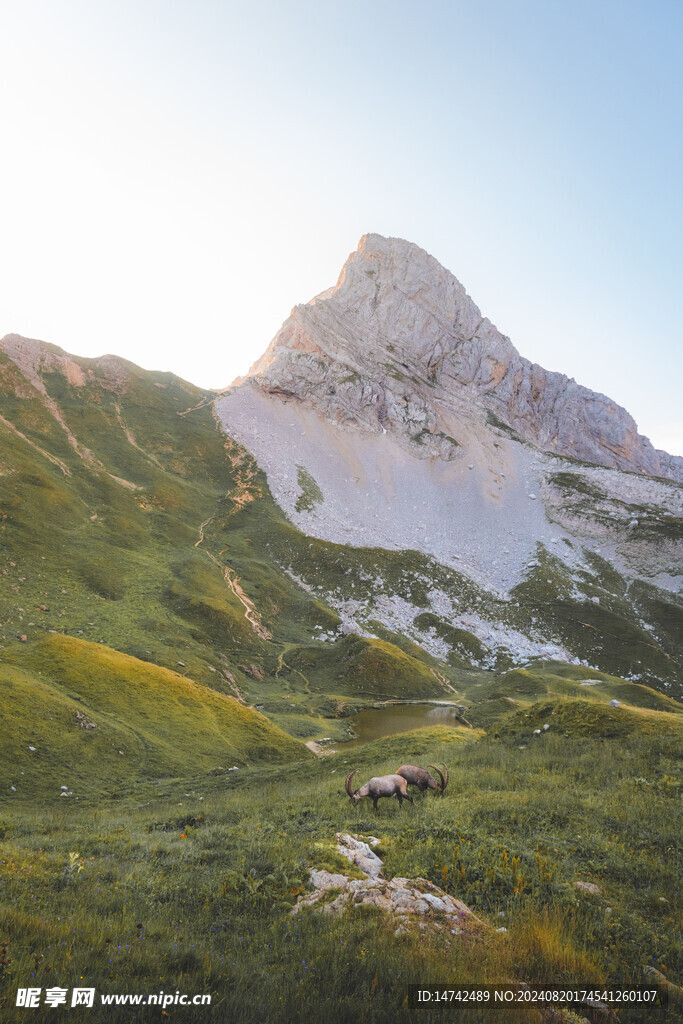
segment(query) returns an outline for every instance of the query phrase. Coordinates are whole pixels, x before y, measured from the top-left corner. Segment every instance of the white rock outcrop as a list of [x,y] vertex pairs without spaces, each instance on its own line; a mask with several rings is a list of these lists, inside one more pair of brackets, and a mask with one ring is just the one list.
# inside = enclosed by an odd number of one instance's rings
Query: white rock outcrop
[[308,869],[313,892],[299,897],[291,913],[295,915],[304,908],[314,908],[329,914],[337,914],[349,909],[373,906],[393,919],[398,934],[412,926],[431,931],[445,931],[453,935],[478,935],[488,926],[461,901],[454,898],[426,879],[395,877],[390,880],[381,878],[382,860],[370,849],[380,843],[375,837],[368,837],[366,842],[351,834],[336,833],[337,850],[365,874],[365,878],[352,878],[344,874],[315,869]]
[[399,930],[417,926],[433,931],[445,930],[454,935],[480,934],[488,927],[465,904],[449,895],[426,879],[394,877],[391,881],[375,877],[352,879],[340,874],[311,870],[310,876],[314,891],[299,898],[291,913],[295,914],[306,908],[315,908],[329,914],[337,914],[349,909],[372,906],[390,916]]
[[377,877],[382,871],[382,861],[371,848],[372,845],[377,845],[379,841],[371,838],[369,842],[365,842],[350,834],[338,833],[336,839],[338,852],[370,877]]
[[395,434],[424,456],[457,457],[460,439],[443,428],[449,411],[466,420],[498,422],[546,451],[571,456],[600,465],[683,480],[683,460],[654,449],[648,439],[638,434],[634,419],[611,399],[522,358],[510,341],[480,311],[458,280],[420,247],[404,240],[368,233],[345,263],[337,284],[304,305],[296,306],[265,352],[238,384],[254,386],[273,396],[290,397],[311,404],[336,423]]

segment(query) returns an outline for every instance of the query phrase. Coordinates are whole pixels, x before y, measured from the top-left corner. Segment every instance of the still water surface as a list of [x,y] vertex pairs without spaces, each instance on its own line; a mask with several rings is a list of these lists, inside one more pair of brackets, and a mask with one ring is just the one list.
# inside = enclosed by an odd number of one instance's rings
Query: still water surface
[[339,749],[346,749],[397,733],[409,731],[421,727],[439,725],[457,725],[456,709],[447,705],[440,706],[407,704],[405,705],[392,705],[381,708],[366,709],[351,718],[349,722],[356,734],[356,738],[339,745]]

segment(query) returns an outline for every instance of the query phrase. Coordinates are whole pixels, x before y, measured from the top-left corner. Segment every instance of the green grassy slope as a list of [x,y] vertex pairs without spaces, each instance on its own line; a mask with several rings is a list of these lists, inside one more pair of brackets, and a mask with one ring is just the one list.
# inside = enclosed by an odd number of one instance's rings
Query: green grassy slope
[[434,614],[430,604],[430,591],[440,591],[457,604],[458,615],[470,614],[524,637],[547,638],[569,649],[577,657],[605,673],[633,678],[677,698],[683,696],[683,658],[680,639],[682,606],[680,596],[645,583],[627,579],[592,551],[584,552],[587,568],[574,572],[540,544],[524,578],[506,600],[487,592],[462,574],[439,564],[421,552],[355,548],[309,538],[305,544],[292,526],[261,520],[262,507],[246,509],[245,527],[252,539],[256,536],[275,563],[287,567],[323,598],[328,595],[336,602],[350,602],[362,606],[358,618],[370,632],[378,632],[373,602],[395,595],[411,603],[417,612],[408,638],[419,645],[431,633],[448,645],[443,670],[454,681],[461,671],[474,667],[501,672],[515,664],[513,656],[487,651],[486,644],[466,628],[455,627],[446,619]]
[[[0,352],[1,463],[0,518],[0,643],[19,665],[34,642],[54,631],[107,645],[170,669],[183,668],[191,678],[225,692],[258,696],[260,682],[273,678],[282,653],[315,643],[315,630],[336,630],[337,613],[296,585],[267,550],[271,539],[286,535],[302,549],[308,542],[291,527],[269,497],[263,476],[246,453],[222,434],[211,415],[211,394],[169,375],[144,372],[122,360],[71,359],[82,375],[80,384],[58,369],[59,350],[45,345],[48,360],[35,386]],[[387,642],[382,648],[385,668],[405,678],[405,654]],[[364,695],[364,673],[354,665],[347,670],[349,692]],[[428,670],[416,663],[413,668],[426,677],[421,689],[441,694],[443,687]],[[378,693],[377,673],[370,670],[368,696]],[[278,681],[274,687],[280,697],[291,688]]]
[[[128,364],[119,366],[113,379],[103,378],[96,362],[81,359],[78,364],[93,375],[85,386],[73,387],[60,373],[43,374],[44,385],[82,449],[80,455],[70,446],[66,433],[44,405],[40,394],[18,379],[17,368],[0,360],[3,414],[25,435],[26,441],[0,423],[3,445],[3,485],[0,500],[0,541],[3,559],[0,616],[4,644],[11,647],[23,634],[29,642],[51,629],[73,633],[174,668],[182,650],[205,654],[192,665],[206,674],[207,641],[196,643],[189,623],[174,609],[172,589],[177,582],[176,560],[180,551],[192,552],[201,522],[209,517],[234,483],[222,439],[206,406],[182,417],[178,414],[208,397],[204,393],[170,375],[145,373]],[[210,602],[216,586],[221,589],[223,634],[237,653],[253,645],[240,601],[222,584],[221,570],[204,557],[194,579],[196,600]],[[46,451],[60,460],[66,472],[40,454]],[[81,457],[87,445],[89,458]]]
[[633,708],[663,712],[683,723],[683,708],[679,702],[649,687],[590,669],[558,662],[535,662],[523,669],[516,669],[500,674],[476,674],[463,681],[462,693],[469,704],[466,717],[473,725],[487,729],[499,729],[516,711],[527,715],[534,707],[547,705],[549,701],[560,700],[581,709],[577,714],[587,713],[599,715],[602,708],[618,716],[620,709],[610,709],[609,701],[618,700],[622,709]]
[[265,716],[231,698],[173,672],[84,640],[52,635],[34,645],[26,652],[21,669],[11,663],[0,665],[3,699],[0,711],[4,755],[0,764],[0,788],[6,792],[12,785],[18,801],[59,796],[62,784],[79,797],[96,792],[111,795],[127,789],[141,780],[255,763],[298,761],[312,756],[305,747],[272,724]]

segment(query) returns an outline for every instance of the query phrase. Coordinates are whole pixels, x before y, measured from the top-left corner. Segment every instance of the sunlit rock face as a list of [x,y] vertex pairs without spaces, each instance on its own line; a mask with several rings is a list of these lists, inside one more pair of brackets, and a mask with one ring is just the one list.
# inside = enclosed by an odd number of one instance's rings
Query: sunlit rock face
[[295,398],[320,411],[325,418],[348,427],[392,434],[418,456],[452,460],[462,455],[459,431],[499,422],[545,451],[572,456],[595,464],[674,479],[683,479],[683,460],[658,451],[638,431],[632,416],[608,398],[522,358],[508,339],[480,311],[458,280],[425,251],[407,241],[371,234],[364,237],[343,268],[337,284],[308,303],[296,306],[265,352],[240,383],[274,396]]

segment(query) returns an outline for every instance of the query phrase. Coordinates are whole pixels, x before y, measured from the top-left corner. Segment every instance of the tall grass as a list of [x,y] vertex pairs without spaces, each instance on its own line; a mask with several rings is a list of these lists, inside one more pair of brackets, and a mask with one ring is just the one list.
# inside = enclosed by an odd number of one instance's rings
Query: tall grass
[[[16,987],[82,984],[104,992],[211,992],[214,1006],[174,1012],[178,1020],[259,1021],[429,1021],[443,1016],[407,1008],[408,984],[490,984],[524,980],[532,984],[581,986],[641,982],[643,964],[658,966],[674,981],[681,981],[680,882],[680,805],[675,795],[677,743],[667,736],[647,735],[624,741],[545,736],[535,747],[520,750],[514,741],[449,744],[439,729],[395,737],[308,764],[255,768],[140,786],[124,800],[104,802],[85,796],[78,806],[42,806],[31,823],[12,809],[2,812],[0,942],[9,941],[0,1020],[11,1019]],[[294,917],[288,912],[308,884],[308,865],[326,866],[330,840],[341,829],[380,837],[387,875],[423,876],[469,904],[491,926],[476,943],[417,929],[396,937],[392,922],[374,910],[351,910],[336,919],[310,911]],[[376,815],[366,801],[354,807],[342,791],[344,772],[358,766],[364,775],[393,770],[431,745],[429,757],[448,761],[452,780],[445,796],[416,796],[414,808],[381,801]],[[101,1009],[88,1010],[88,1020],[133,1020],[131,1013]],[[578,879],[599,884],[599,896],[583,895],[573,886]],[[473,1008],[457,1019],[491,1021],[490,1012]],[[159,1020],[159,1010],[135,1011],[137,1020]],[[56,1019],[56,1011],[33,1010],[31,1020]],[[675,1008],[655,1019],[675,1021]],[[645,1019],[636,1015],[620,1012],[621,1021]],[[495,1019],[534,1020],[527,1014]]]

